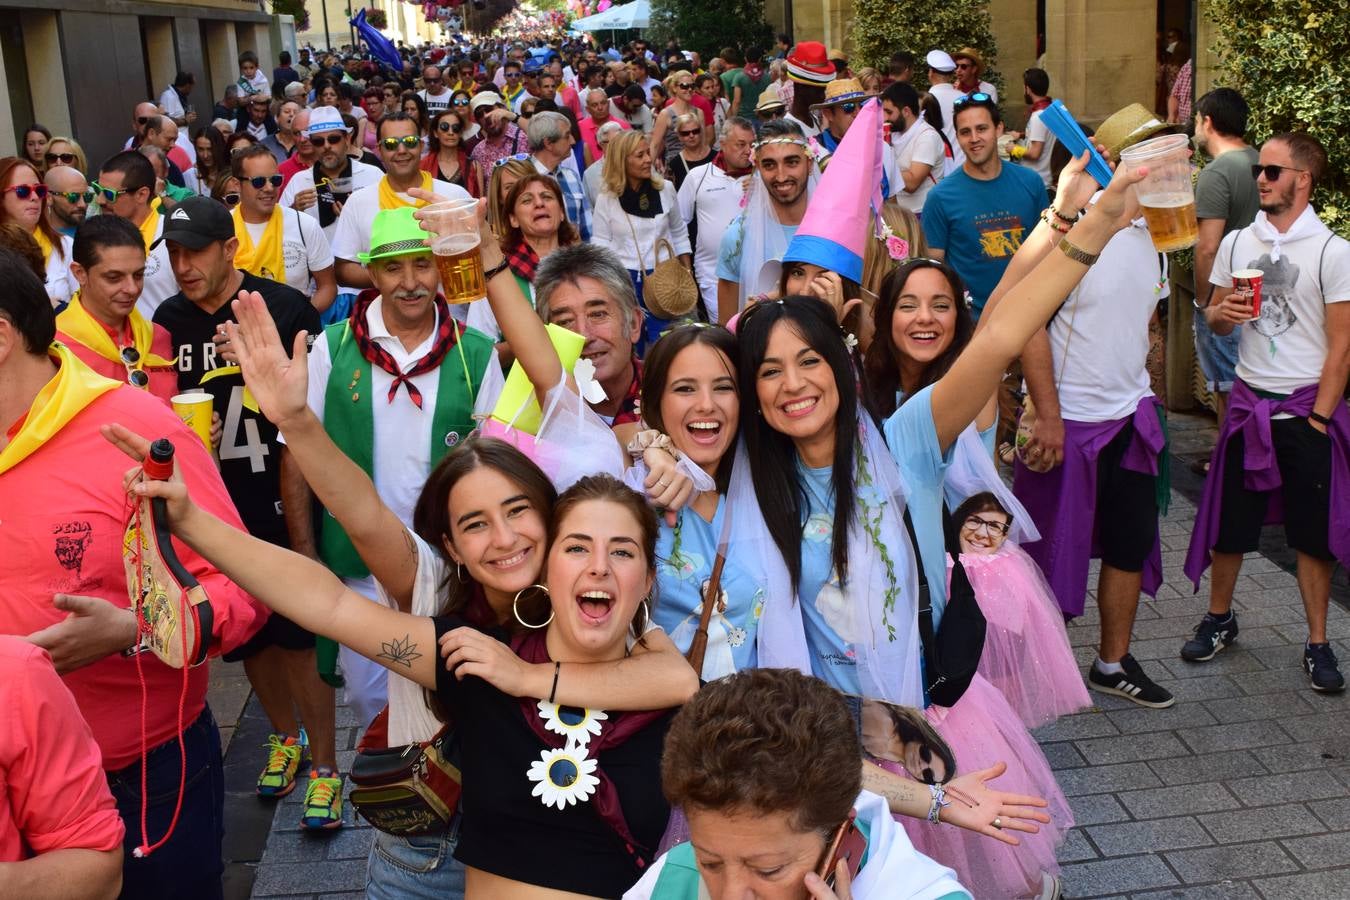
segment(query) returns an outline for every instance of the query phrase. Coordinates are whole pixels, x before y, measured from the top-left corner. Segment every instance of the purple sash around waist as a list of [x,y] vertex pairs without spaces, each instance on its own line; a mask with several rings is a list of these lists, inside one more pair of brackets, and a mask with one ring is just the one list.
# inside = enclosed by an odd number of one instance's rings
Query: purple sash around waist
[[[1201,577],[1211,562],[1211,550],[1219,534],[1224,474],[1230,438],[1240,430],[1244,441],[1244,485],[1249,490],[1269,493],[1282,485],[1271,435],[1271,418],[1284,413],[1305,419],[1312,410],[1317,396],[1318,384],[1305,385],[1283,400],[1259,397],[1242,380],[1235,380],[1229,400],[1228,411],[1214,449],[1183,570],[1198,590]],[[1339,401],[1332,415],[1328,432],[1332,442],[1330,492],[1329,545],[1333,555],[1344,565],[1350,568],[1350,407]],[[1270,524],[1283,521],[1278,494],[1272,497],[1266,520]]]
[[[1065,421],[1064,463],[1044,474],[1035,473],[1018,462],[1015,467],[1014,492],[1030,513],[1043,539],[1022,547],[1042,569],[1063,612],[1072,616],[1083,615],[1090,559],[1100,556],[1096,530],[1097,460],[1102,451],[1128,423],[1135,431],[1122,461],[1123,468],[1158,477],[1160,456],[1167,442],[1159,412],[1160,403],[1152,396],[1142,399],[1132,415],[1115,420],[1100,422]],[[1143,589],[1153,596],[1162,582],[1160,542],[1156,539],[1143,568]]]

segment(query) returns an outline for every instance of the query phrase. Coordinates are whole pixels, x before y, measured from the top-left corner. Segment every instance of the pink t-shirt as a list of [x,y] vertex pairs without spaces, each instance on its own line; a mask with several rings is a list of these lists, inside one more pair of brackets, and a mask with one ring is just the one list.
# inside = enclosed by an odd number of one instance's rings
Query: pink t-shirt
[[[121,382],[126,382],[128,374],[126,367],[121,361],[110,360],[59,331],[58,339],[68,347],[74,355],[100,375]],[[178,393],[176,368],[170,367],[154,368],[146,366],[145,370],[149,377],[148,392],[171,404],[172,397]],[[164,359],[174,359],[174,349],[168,332],[162,326],[154,325],[151,352]],[[116,336],[103,326],[120,346],[126,346],[130,341],[129,336]]]
[[[596,140],[596,133],[599,127],[606,123],[596,123],[594,119],[589,117],[580,121],[578,125],[584,143],[590,149],[593,161],[603,159],[603,150],[599,146]],[[618,123],[622,130],[631,130],[631,125],[622,118],[612,115],[606,122],[612,121]]]
[[[178,466],[196,504],[240,530],[242,525],[217,469],[201,442],[163,401],[129,385],[99,395],[39,449],[0,476],[0,633],[27,635],[60,621],[66,616],[51,604],[55,592],[99,597],[125,609],[129,604],[121,545],[130,510],[121,480],[134,463],[99,434],[99,424],[118,423],[147,438],[167,437],[175,444]],[[141,696],[136,659],[115,654],[63,676],[102,751],[104,769],[119,770],[138,760],[141,752],[140,716]],[[214,617],[212,653],[227,651],[242,644],[262,626],[268,612],[202,558],[175,539],[174,546],[185,567],[197,577],[211,601]],[[152,748],[178,735],[178,704],[183,672],[165,665],[149,652],[138,655],[148,693],[147,746]],[[189,669],[187,699],[181,716],[184,727],[196,719],[204,707],[209,665]]]
[[46,852],[73,848],[106,851],[120,848],[125,830],[102,769],[99,749],[69,690],[57,675],[47,652],[18,637],[0,634],[0,740],[0,862],[16,862]]

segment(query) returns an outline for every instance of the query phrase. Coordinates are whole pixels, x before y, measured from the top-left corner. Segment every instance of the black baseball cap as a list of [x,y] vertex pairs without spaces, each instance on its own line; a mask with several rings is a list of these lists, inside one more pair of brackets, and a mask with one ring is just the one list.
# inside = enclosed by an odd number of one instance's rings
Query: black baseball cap
[[164,241],[172,241],[193,250],[200,249],[213,242],[226,240],[236,235],[232,217],[226,206],[211,198],[203,196],[193,196],[182,201],[169,212],[165,214],[161,237],[151,245],[151,250]]

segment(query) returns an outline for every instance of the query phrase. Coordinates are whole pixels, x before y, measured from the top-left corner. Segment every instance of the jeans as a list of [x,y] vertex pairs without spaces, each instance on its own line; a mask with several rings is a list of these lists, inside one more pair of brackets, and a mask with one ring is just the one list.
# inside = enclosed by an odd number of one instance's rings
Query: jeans
[[374,844],[369,856],[366,890],[367,900],[400,900],[418,898],[429,900],[463,900],[465,888],[465,867],[452,856],[458,837],[460,818],[457,814],[445,834],[403,838],[377,831]]
[[1209,390],[1227,393],[1231,391],[1235,375],[1241,331],[1241,326],[1235,326],[1229,335],[1221,336],[1214,333],[1209,327],[1202,312],[1195,310],[1194,317],[1195,346],[1198,361]]
[[[143,859],[132,854],[141,843],[141,762],[120,770],[106,774],[109,785],[125,825],[122,897],[131,900],[171,900],[188,897],[199,900],[222,898],[222,858],[224,787],[220,736],[209,706],[182,733],[186,763],[186,776],[178,821],[168,842]],[[148,843],[153,844],[163,837],[173,816],[178,796],[181,764],[177,739],[152,748],[145,761],[149,802],[146,819]]]

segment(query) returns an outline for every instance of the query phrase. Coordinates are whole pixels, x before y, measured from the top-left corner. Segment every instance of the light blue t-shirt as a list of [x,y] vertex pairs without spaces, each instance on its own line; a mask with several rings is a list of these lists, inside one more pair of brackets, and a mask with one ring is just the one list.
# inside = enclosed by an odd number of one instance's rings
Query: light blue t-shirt
[[839,632],[849,628],[850,614],[834,567],[832,553],[834,516],[836,506],[832,482],[832,466],[809,468],[798,459],[798,474],[807,496],[807,515],[801,547],[801,574],[797,595],[802,610],[806,642],[811,657],[813,674],[840,691],[851,694],[861,694],[855,651]]
[[1048,204],[1048,195],[1039,175],[1033,169],[1004,163],[997,178],[986,181],[973,178],[961,170],[942,179],[929,193],[925,201],[921,222],[929,246],[945,251],[945,259],[960,275],[972,297],[974,315],[978,318],[986,302],[1024,238],[1033,231],[1041,212]]
[[934,611],[934,628],[938,627],[946,601],[947,576],[942,506],[945,475],[952,460],[951,447],[945,455],[939,445],[932,413],[933,385],[918,392],[884,421],[883,431],[886,442],[901,471],[906,493],[906,502],[919,544],[918,550],[923,563]]
[[[743,214],[737,216],[726,229],[720,241],[716,274],[719,279],[739,284],[741,280],[742,255],[745,218]],[[784,225],[780,223],[778,227],[783,230],[784,246],[790,243],[799,226],[793,225]],[[754,286],[747,286],[748,290]]]
[[[682,652],[687,652],[698,627],[706,588],[715,562],[727,505],[721,497],[713,521],[709,523],[689,507],[682,509],[674,529],[662,521],[656,549],[658,599],[651,615]],[[720,592],[726,609],[715,608],[710,618],[708,640],[701,677],[709,681],[757,665],[756,636],[764,600],[763,583],[745,570],[743,557],[735,553],[734,543],[728,552],[721,579]]]

